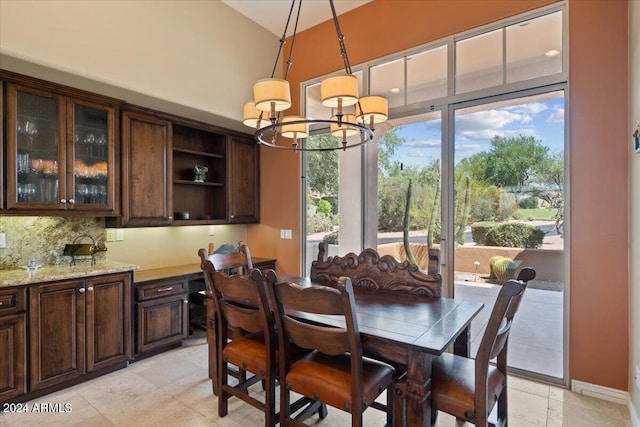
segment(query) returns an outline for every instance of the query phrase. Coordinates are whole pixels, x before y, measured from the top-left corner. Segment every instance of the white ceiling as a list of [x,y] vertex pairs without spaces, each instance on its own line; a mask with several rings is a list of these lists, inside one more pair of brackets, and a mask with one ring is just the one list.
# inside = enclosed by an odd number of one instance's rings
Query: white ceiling
[[[281,38],[291,7],[291,1],[287,0],[220,0],[224,3]],[[326,0],[307,0],[302,3],[298,26],[298,32],[302,31],[332,18],[330,3]],[[335,10],[339,15],[363,5],[373,0],[334,0]],[[299,3],[296,1],[292,17],[287,32],[287,36],[292,34]]]

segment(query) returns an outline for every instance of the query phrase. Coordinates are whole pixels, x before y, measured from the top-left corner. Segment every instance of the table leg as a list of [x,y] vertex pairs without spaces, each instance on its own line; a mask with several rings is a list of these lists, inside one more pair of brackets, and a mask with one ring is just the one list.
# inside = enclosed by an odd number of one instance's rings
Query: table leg
[[413,350],[409,350],[408,354],[407,375],[406,416],[406,425],[413,427],[425,427],[430,426],[431,418],[431,409],[430,405],[431,391],[431,378],[433,355]]
[[471,351],[471,346],[470,325],[465,328],[455,340],[454,342],[454,346],[453,350],[454,354],[460,356],[469,358]]

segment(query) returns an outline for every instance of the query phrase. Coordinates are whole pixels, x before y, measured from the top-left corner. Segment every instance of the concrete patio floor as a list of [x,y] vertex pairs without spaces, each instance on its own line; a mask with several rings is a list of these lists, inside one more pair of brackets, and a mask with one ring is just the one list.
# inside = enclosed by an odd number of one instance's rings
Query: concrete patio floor
[[[539,289],[530,286],[525,292],[518,312],[515,318],[509,338],[508,363],[511,367],[559,379],[563,379],[563,302],[564,292]],[[494,303],[501,286],[484,282],[464,281],[457,281],[455,287],[455,297],[465,300],[483,302],[484,308],[472,322],[471,328],[472,346],[472,356],[476,354],[478,348]]]

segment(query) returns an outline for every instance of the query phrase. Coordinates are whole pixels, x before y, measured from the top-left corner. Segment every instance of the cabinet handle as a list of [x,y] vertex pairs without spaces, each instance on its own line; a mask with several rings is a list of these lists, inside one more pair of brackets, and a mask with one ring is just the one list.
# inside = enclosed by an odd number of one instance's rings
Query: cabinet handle
[[79,288],[78,291],[80,293],[85,293],[85,288],[83,287],[81,288]]
[[61,198],[60,203],[65,204],[67,203],[67,200],[66,199],[62,199]]
[[168,287],[164,288],[158,288],[157,291],[158,293],[163,292],[171,291],[174,288],[172,287]]
[[94,290],[93,286],[91,286],[86,289],[90,292],[92,292]]
[[167,219],[169,220],[173,220],[173,216],[168,216]]
[[69,199],[68,202],[70,204],[74,204],[75,202],[75,200],[73,199]]
[[190,302],[187,300],[183,300],[184,305],[185,304],[188,304]]
[[233,219],[235,218],[235,215],[230,215],[230,218]]
[[2,300],[1,302],[0,300],[0,306],[4,305],[3,304]]

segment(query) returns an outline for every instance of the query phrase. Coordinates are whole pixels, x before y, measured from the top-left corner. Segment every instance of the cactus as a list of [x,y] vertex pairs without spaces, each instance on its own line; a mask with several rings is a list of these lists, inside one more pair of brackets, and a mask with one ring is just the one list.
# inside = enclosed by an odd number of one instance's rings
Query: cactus
[[427,245],[428,249],[432,249],[433,245],[433,236],[435,232],[436,221],[437,217],[437,212],[440,196],[440,182],[437,180],[436,184],[434,200],[428,227],[427,236]]
[[463,245],[466,239],[466,227],[468,219],[470,208],[470,191],[471,181],[469,176],[466,176],[465,182],[466,184],[465,192],[464,201],[462,209],[461,220],[457,231],[454,239],[458,244]]
[[501,256],[497,255],[498,256],[494,256],[489,259],[490,274],[489,277],[491,279],[496,279],[496,276],[494,270],[494,266],[496,262],[505,257]]
[[407,191],[405,210],[404,216],[403,227],[403,238],[406,255],[408,260],[412,263],[417,265],[415,258],[411,250],[409,238],[409,226],[410,210],[411,200],[412,182],[410,179]]
[[493,271],[495,275],[497,280],[502,283],[506,282],[507,280],[515,278],[515,273],[517,268],[517,264],[511,258],[502,257],[493,263]]

